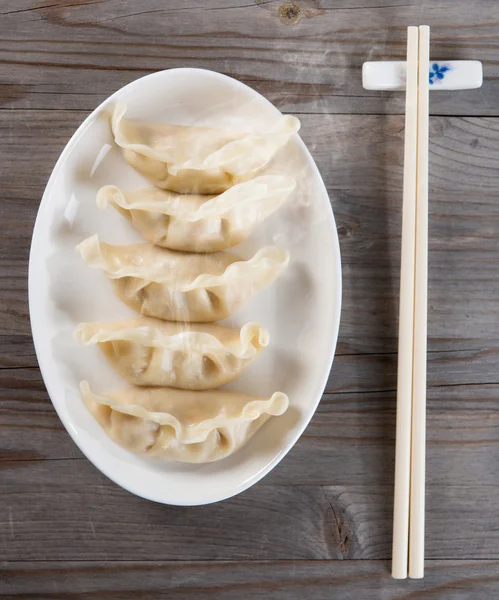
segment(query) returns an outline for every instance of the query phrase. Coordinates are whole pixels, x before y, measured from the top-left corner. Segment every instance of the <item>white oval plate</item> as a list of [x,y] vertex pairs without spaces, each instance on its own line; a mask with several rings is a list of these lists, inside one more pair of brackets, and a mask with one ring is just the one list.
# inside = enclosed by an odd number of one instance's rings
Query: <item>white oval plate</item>
[[158,502],[180,505],[199,505],[218,501],[242,492],[262,478],[285,456],[304,430],[318,405],[330,371],[338,333],[341,298],[341,270],[338,238],[328,195],[315,163],[297,134],[271,164],[271,171],[292,173],[298,180],[298,188],[288,203],[264,223],[249,240],[232,251],[246,257],[265,244],[278,244],[290,249],[291,263],[283,277],[263,291],[226,322],[236,326],[255,319],[270,330],[271,344],[231,387],[250,394],[269,395],[277,390],[288,393],[291,404],[286,414],[270,420],[247,445],[228,459],[205,465],[189,465],[151,461],[129,453],[111,441],[83,405],[78,386],[81,379],[87,379],[98,393],[127,386],[104,361],[98,349],[81,346],[73,340],[73,331],[79,322],[90,320],[115,320],[133,314],[115,297],[104,274],[86,267],[74,249],[79,241],[97,232],[102,240],[117,244],[142,240],[127,221],[111,208],[101,212],[95,205],[95,195],[100,186],[114,183],[128,190],[148,184],[125,163],[111,136],[108,115],[118,100],[128,105],[127,118],[228,128],[261,128],[274,123],[280,114],[272,104],[251,88],[229,77],[211,71],[185,68],[158,72],[128,84],[100,105],[80,126],[60,156],[43,195],[34,230],[29,263],[29,308],[36,352],[46,387],[59,417],[79,448],[98,469],[129,492]]

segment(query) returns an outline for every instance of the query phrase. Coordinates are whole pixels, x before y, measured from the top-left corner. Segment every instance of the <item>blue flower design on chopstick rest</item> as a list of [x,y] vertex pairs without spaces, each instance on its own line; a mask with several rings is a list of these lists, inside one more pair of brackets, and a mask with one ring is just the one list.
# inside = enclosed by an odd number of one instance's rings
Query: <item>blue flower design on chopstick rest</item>
[[446,72],[450,71],[450,66],[446,65],[440,65],[437,63],[432,63],[429,74],[429,83],[432,84],[444,79]]

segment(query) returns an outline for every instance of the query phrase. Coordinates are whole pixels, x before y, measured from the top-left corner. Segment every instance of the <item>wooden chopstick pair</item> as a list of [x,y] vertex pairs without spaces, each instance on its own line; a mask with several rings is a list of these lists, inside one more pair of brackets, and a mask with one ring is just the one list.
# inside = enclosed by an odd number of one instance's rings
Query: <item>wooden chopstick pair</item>
[[426,425],[426,366],[427,332],[428,194],[429,81],[429,50],[430,32],[428,26],[408,27],[403,203],[399,325],[396,443],[392,575],[396,579],[424,577],[425,457]]

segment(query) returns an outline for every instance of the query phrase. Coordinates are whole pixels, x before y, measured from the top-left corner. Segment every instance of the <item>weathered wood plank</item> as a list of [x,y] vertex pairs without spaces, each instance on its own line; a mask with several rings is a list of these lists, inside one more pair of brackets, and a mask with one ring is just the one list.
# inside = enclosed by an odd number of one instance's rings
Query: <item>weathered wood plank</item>
[[[420,22],[425,2],[405,0],[303,0],[284,11],[284,1],[194,0],[189,3],[146,0],[139,6],[132,0],[67,0],[63,1],[5,0],[1,3],[0,84],[0,176],[2,229],[0,243],[0,560],[14,561],[0,567],[0,596],[15,598],[190,598],[196,597],[281,598],[406,598],[423,595],[444,600],[494,598],[499,588],[497,562],[429,562],[424,582],[396,583],[389,578],[395,408],[397,311],[403,123],[403,95],[365,92],[360,85],[360,66],[365,59],[403,58],[405,25]],[[26,291],[27,263],[31,231],[40,197],[53,164],[72,132],[94,106],[117,88],[145,73],[178,66],[202,66],[231,74],[261,91],[285,111],[301,114],[303,134],[326,180],[338,224],[344,264],[344,308],[337,356],[324,400],[302,439],[275,471],[257,487],[223,504],[195,509],[164,507],[131,496],[107,480],[82,457],[57,418],[40,379],[30,335]],[[428,444],[428,506],[427,553],[430,558],[499,558],[496,524],[498,518],[499,432],[497,425],[499,323],[497,302],[498,252],[499,123],[493,118],[432,117]],[[432,114],[498,116],[498,89],[497,3],[457,0],[449,11],[448,2],[436,1],[424,14],[432,29],[432,56],[483,59],[487,79],[482,91],[432,95]],[[182,563],[178,561],[229,559],[230,563]],[[172,563],[115,562],[132,560],[175,560]],[[253,564],[254,559],[291,559],[281,562]]]
[[[81,457],[81,454],[64,429],[48,397],[39,369],[35,367],[30,369],[4,369],[0,371],[0,436],[0,460],[41,460],[47,458],[62,458]],[[61,435],[64,430],[67,435]]]
[[390,2],[358,1],[306,0],[300,2],[239,0],[228,3],[201,0],[185,3],[181,1],[144,0],[138,9],[135,0],[105,1],[64,0],[40,3],[33,0],[18,2],[2,2],[2,21],[4,30],[0,52],[0,97],[4,107],[31,109],[92,109],[113,91],[139,76],[165,68],[192,66],[219,70],[250,84],[284,110],[299,113],[350,113],[365,114],[404,113],[403,96],[362,90],[361,65],[366,60],[403,59],[405,55],[405,27],[422,19],[432,26],[432,59],[463,58],[478,59],[484,62],[486,82],[482,90],[432,95],[433,114],[497,115],[499,49],[496,42],[499,7],[496,3],[455,0],[450,11],[448,2],[435,0],[429,11],[421,0]]
[[5,369],[37,369],[38,365],[32,340],[30,336],[26,334],[12,335],[0,335],[0,370]]
[[[329,191],[348,191],[359,201],[358,211],[367,200],[376,195],[381,207],[386,210],[387,194],[390,198],[401,191],[402,181],[403,122],[402,116],[303,115],[301,134],[315,158]],[[499,179],[499,123],[493,118],[433,117],[431,121],[430,170],[430,185],[432,194],[438,193],[447,195],[446,211],[450,210],[451,195],[457,195],[461,201],[490,203]],[[3,167],[0,177],[3,198],[17,204],[18,212],[22,203],[27,208],[38,202],[54,163],[68,139],[87,114],[81,111],[11,111],[1,110],[0,115],[0,136],[7,141],[1,152]],[[347,199],[338,194],[332,200],[340,201]]]
[[[376,194],[400,192],[402,187],[403,117],[399,115],[386,116],[358,115],[302,115],[301,135],[311,151],[320,169],[327,187],[331,192],[348,190],[361,200]],[[432,193],[446,194],[450,204],[451,194],[458,194],[462,200],[468,195],[470,201],[495,194],[499,174],[499,122],[494,118],[460,117],[432,117],[430,133],[430,188]],[[0,134],[5,143],[2,147],[1,156],[3,163],[1,177],[3,198],[24,203],[26,207],[39,200],[51,170],[65,144],[88,113],[84,111],[16,111],[0,110]]]
[[[326,486],[310,486],[261,484],[232,499],[216,504],[192,509],[165,506],[142,500],[111,484],[87,461],[59,460],[55,461],[17,461],[0,463],[2,474],[0,485],[1,560],[126,560],[133,556],[135,560],[296,559],[389,559],[391,552],[392,502],[393,489],[392,485]],[[427,487],[427,523],[426,552],[428,558],[499,558],[496,524],[499,514],[498,485],[450,486],[440,483]]]
[[[378,485],[389,485],[393,483],[394,462],[395,394],[378,393],[374,394],[325,395],[312,421],[297,444],[266,481],[278,484],[306,484],[371,485],[375,490]],[[494,485],[498,478],[499,438],[495,414],[497,391],[495,386],[486,387],[480,386],[433,389],[428,390],[427,434],[427,465],[426,480],[431,485],[473,486],[483,484]]]
[[[395,352],[372,352],[366,353],[344,352],[339,349],[334,361],[334,366],[325,389],[326,393],[390,392],[396,389],[397,356]],[[430,350],[428,357],[428,387],[483,385],[499,384],[499,377],[497,369],[499,351],[496,347],[484,348],[477,349],[448,351],[442,350]],[[29,384],[23,386],[24,377],[28,374],[28,382],[33,377],[41,382],[37,367],[37,361],[31,337],[26,335],[14,336],[5,335],[0,337],[1,344],[0,359],[0,389],[4,389],[5,378],[17,377],[17,381],[14,385],[23,388],[29,389]],[[342,346],[348,342],[344,336]]]
[[50,562],[6,563],[0,567],[0,591],[5,600],[15,599],[94,600],[110,599],[123,600],[189,600],[215,597],[219,600],[262,600],[329,600],[334,597],[343,600],[409,600],[413,598],[427,598],[433,600],[490,600],[499,594],[499,563],[495,561],[427,561],[425,580],[395,581],[390,578],[387,561],[260,561],[163,562],[121,561],[66,562],[62,564]]
[[[386,193],[400,192],[402,184],[403,121],[402,116],[303,115],[301,135],[315,157],[329,191],[348,190],[359,203],[375,196],[386,211]],[[458,194],[461,201],[480,202],[483,196],[489,197],[482,202],[489,203],[499,180],[499,123],[493,118],[433,117],[431,121],[430,161],[431,165],[430,182],[431,192],[445,194],[450,205],[451,195]],[[22,202],[26,208],[38,202],[53,165],[66,142],[87,114],[82,111],[11,111],[1,110],[0,115],[0,136],[7,141],[1,152],[3,167],[0,177],[3,198],[17,204],[18,212]],[[338,194],[332,200],[341,201],[342,197]]]
[[[328,116],[327,129],[322,128],[324,116],[303,116],[303,134],[316,159],[328,186],[338,225],[344,268],[344,298],[339,353],[396,352],[399,257],[402,117],[372,117]],[[492,350],[499,345],[499,309],[496,299],[499,274],[497,226],[499,210],[494,190],[499,188],[499,126],[494,119],[433,118],[432,123],[432,162],[430,230],[430,290],[429,351]],[[0,134],[10,142],[0,152],[3,168],[0,174],[4,225],[0,238],[0,327],[5,335],[30,334],[26,291],[28,252],[33,223],[41,194],[51,169],[66,140],[84,116],[82,112],[18,112],[0,111]],[[18,364],[34,367],[32,347],[26,347],[26,360]],[[481,381],[475,377],[459,383],[471,383]],[[8,355],[0,364],[10,365]],[[489,365],[493,367],[493,356],[489,355]]]
[[[283,485],[298,484],[379,485],[391,485],[393,481],[394,436],[395,424],[395,392],[361,393],[357,392],[325,394],[313,419],[299,442],[268,480]],[[499,475],[498,385],[438,387],[428,389],[428,458],[427,478],[430,484],[461,485],[496,485]],[[48,398],[38,370],[13,369],[0,371],[0,462],[53,459],[68,459],[82,456],[61,424]],[[359,368],[358,378],[361,382],[364,369]],[[341,372],[335,365],[332,372]]]

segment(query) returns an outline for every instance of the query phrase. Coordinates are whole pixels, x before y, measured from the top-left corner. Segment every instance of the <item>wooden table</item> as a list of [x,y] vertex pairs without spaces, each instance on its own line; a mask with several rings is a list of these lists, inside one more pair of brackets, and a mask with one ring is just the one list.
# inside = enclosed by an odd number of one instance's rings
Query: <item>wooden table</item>
[[[0,597],[6,598],[194,600],[212,598],[307,600],[491,599],[499,596],[499,6],[494,0],[422,1],[418,0],[307,0],[292,2],[267,0],[2,0],[0,4],[0,327]],[[283,111],[300,116],[303,137],[316,160],[328,188],[340,235],[344,275],[343,311],[337,354],[324,397],[310,426],[284,461],[257,486],[230,501],[199,508],[164,507],[130,495],[100,474],[76,448],[54,412],[41,378],[31,340],[27,298],[28,254],[33,223],[48,176],[65,143],[89,111],[122,85],[153,71],[180,66],[206,67],[237,77],[265,95]],[[430,260],[426,578],[422,581],[394,582],[390,577],[403,130],[404,95],[363,91],[361,84],[362,61],[404,58],[406,25],[432,25],[432,58],[481,59],[486,77],[482,90],[431,95]]]

